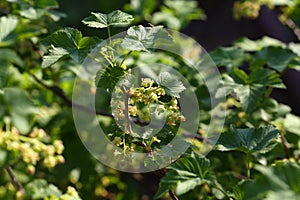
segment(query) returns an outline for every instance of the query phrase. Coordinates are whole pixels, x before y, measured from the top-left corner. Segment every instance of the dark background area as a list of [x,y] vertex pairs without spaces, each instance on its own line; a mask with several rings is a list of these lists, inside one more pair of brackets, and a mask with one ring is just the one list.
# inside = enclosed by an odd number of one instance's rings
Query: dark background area
[[[269,36],[287,43],[293,41],[297,41],[291,30],[290,30],[279,22],[277,10],[270,10],[264,6],[260,11],[260,15],[256,20],[248,19],[233,20],[232,12],[233,0],[222,1],[216,0],[199,0],[199,5],[204,11],[207,16],[205,21],[198,20],[191,23],[181,31],[187,35],[196,39],[208,52],[220,46],[227,46],[231,45],[233,41],[241,37],[248,37],[251,39],[258,39],[264,36]],[[90,12],[100,12],[107,13],[117,9],[123,10],[124,3],[129,3],[129,1],[123,0],[114,1],[94,0],[59,0],[60,10],[67,14],[67,18],[61,20],[60,24],[63,26],[68,26],[76,28],[83,32],[84,35],[97,35],[102,37],[106,37],[106,31],[89,28],[83,25],[80,21],[85,17],[89,16]],[[287,70],[283,76],[283,80],[288,89],[282,90],[277,89],[272,92],[272,96],[276,98],[280,102],[287,104],[291,106],[294,114],[300,115],[300,105],[297,103],[300,102],[300,73],[294,70]],[[121,29],[114,29],[113,34],[123,30]]]

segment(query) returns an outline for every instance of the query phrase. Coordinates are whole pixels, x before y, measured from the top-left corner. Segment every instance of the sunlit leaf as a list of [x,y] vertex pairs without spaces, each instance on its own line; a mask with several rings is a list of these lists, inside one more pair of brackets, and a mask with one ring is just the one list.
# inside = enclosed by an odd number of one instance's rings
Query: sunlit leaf
[[0,18],[0,47],[2,46],[6,46],[11,44],[11,43],[14,38],[13,32],[16,28],[18,23],[18,19],[15,17],[5,17],[5,16]]
[[269,151],[274,148],[274,146],[278,143],[275,143],[275,139],[279,136],[278,131],[275,127],[271,126],[264,126],[266,127],[261,127],[256,129],[254,128],[244,128],[244,129],[231,127],[229,132],[222,133],[217,143],[217,149],[223,151],[228,151],[233,150],[242,151],[246,153],[251,153],[256,152],[265,153]]
[[92,12],[90,16],[84,19],[82,22],[90,27],[99,28],[105,28],[109,26],[122,26],[130,24],[134,19],[132,15],[126,13],[119,10],[117,10],[107,14],[99,13]]
[[51,44],[51,46],[47,54],[43,57],[43,61],[42,66],[44,68],[48,67],[55,63],[60,59],[65,56],[69,56],[74,60],[79,63],[82,63],[83,61],[86,57],[89,52],[98,44],[99,40],[98,38],[92,37],[82,37],[82,33],[77,30],[72,28],[66,28],[58,31],[49,36],[46,40],[47,43]]
[[296,134],[300,136],[300,118],[298,116],[291,114],[287,114],[286,118],[284,120],[284,125],[287,130],[288,131],[292,133]]
[[138,26],[134,26],[129,28],[126,36],[121,44],[123,48],[133,51],[143,51],[150,52],[154,48],[159,45],[163,43],[169,43],[173,41],[171,37],[168,33],[168,32],[164,30],[162,26],[150,27],[144,27],[140,25]]
[[157,82],[159,85],[163,87],[166,93],[167,94],[175,97],[180,98],[180,95],[178,95],[186,89],[181,81],[180,81],[175,77],[174,77],[168,72],[161,72],[158,77]]
[[55,186],[52,184],[48,184],[46,180],[42,179],[35,179],[35,180],[27,184],[25,188],[26,188],[27,195],[31,197],[33,199],[46,199],[52,196],[58,198],[62,195],[61,191]]
[[276,39],[266,36],[265,35],[262,39],[256,40],[252,40],[248,38],[242,38],[236,41],[235,41],[234,45],[246,51],[254,51],[252,52],[258,51],[265,47],[274,46],[284,47],[285,45],[284,43]]
[[160,11],[154,13],[152,18],[151,21],[153,24],[159,24],[164,23],[167,27],[178,30],[181,28],[185,27],[188,23],[189,22],[193,20],[206,19],[206,15],[204,14],[203,10],[199,8],[197,1],[191,1],[193,0],[188,1],[176,0],[168,0],[164,1],[165,6],[162,6]]
[[289,46],[289,50],[290,49],[296,54],[299,56],[300,56],[300,44],[299,43],[295,43],[291,42],[293,43],[289,43],[288,48]]
[[131,0],[130,3],[125,5],[125,10],[128,11],[129,11],[135,15],[134,18],[137,19],[149,18],[151,13],[152,13],[156,6],[157,2],[152,0]]

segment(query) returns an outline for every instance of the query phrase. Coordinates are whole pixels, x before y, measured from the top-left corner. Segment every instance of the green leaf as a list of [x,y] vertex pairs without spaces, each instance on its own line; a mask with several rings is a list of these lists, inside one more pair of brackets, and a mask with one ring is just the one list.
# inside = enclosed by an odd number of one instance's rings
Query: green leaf
[[78,63],[82,63],[88,54],[98,43],[100,39],[93,37],[82,37],[81,32],[75,29],[71,28],[65,28],[54,33],[44,40],[51,45],[50,50],[49,48],[47,55],[43,56],[43,60],[42,67],[44,68],[48,67],[57,62],[57,61],[65,56],[69,56]]
[[126,13],[119,10],[117,10],[107,14],[100,13],[96,13],[92,12],[90,16],[84,19],[82,22],[90,27],[99,28],[105,28],[109,26],[122,26],[130,24],[134,19],[132,15]]
[[202,19],[202,20],[206,19],[206,16],[203,11],[198,7],[198,3],[199,2],[190,0],[191,1],[173,0],[168,0],[164,1],[164,6],[161,6],[160,10],[162,11],[158,12],[155,12],[152,17],[151,22],[154,24],[162,24],[160,23],[166,24],[169,28],[178,30],[186,26],[190,21],[195,20]]
[[24,90],[19,88],[5,88],[4,91],[4,98],[6,102],[7,107],[11,116],[12,121],[15,127],[22,133],[27,133],[30,129],[30,117],[32,114],[36,114],[39,112],[38,111],[34,104]]
[[264,126],[266,127],[261,127],[256,129],[254,128],[237,129],[233,127],[231,127],[229,132],[222,133],[217,143],[217,149],[223,151],[229,151],[234,150],[241,151],[247,153],[255,153],[253,152],[265,153],[273,149],[275,145],[276,145],[275,140],[278,136],[278,131],[275,127],[271,126]]
[[181,81],[177,80],[177,78],[172,76],[169,72],[161,72],[158,77],[157,79],[157,83],[162,87],[163,87],[167,95],[173,96],[177,98],[180,98],[180,95],[178,95],[186,89]]
[[225,92],[225,95],[229,95],[232,93],[236,93],[236,98],[240,100],[241,105],[244,110],[248,113],[252,112],[256,108],[257,104],[262,97],[265,91],[267,86],[275,88],[286,88],[282,81],[279,75],[272,70],[268,69],[254,69],[248,76],[244,71],[237,68],[235,68],[231,71],[230,76],[228,74],[224,74],[222,84],[223,85],[222,90],[217,91],[216,97],[220,97],[222,95],[221,91]]
[[8,63],[15,64],[20,66],[24,66],[24,62],[23,61],[16,53],[16,52],[10,49],[0,49],[0,65],[4,63]]
[[43,56],[42,68],[46,68],[54,64],[60,59],[64,57],[67,57],[69,53],[68,52],[68,51],[63,48],[58,47],[57,49],[55,46],[50,46],[52,47],[48,50],[48,54]]
[[25,195],[31,199],[47,199],[50,197],[54,197],[59,198],[62,194],[60,190],[55,186],[52,184],[48,184],[46,180],[42,179],[36,179],[26,185],[25,190],[26,190],[26,194]]
[[296,55],[289,49],[284,48],[280,47],[276,47],[270,46],[272,47],[266,47],[254,54],[254,55],[250,64],[252,68],[261,68],[261,66],[266,65],[267,65],[272,68],[279,72],[283,72],[286,68],[287,69],[290,63],[295,57]]
[[179,30],[182,25],[180,22],[180,19],[173,15],[175,14],[171,12],[167,10],[167,11],[162,12],[158,12],[154,13],[151,22],[154,24],[160,24],[162,23],[168,27],[172,29]]
[[299,117],[292,114],[287,114],[287,115],[284,120],[283,123],[284,121],[284,125],[286,129],[286,130],[292,133],[296,134],[300,136],[300,119]]
[[298,43],[292,43],[294,42],[288,44],[289,49],[293,51],[293,52],[299,56],[300,56],[300,44]]
[[247,73],[246,75],[246,72],[238,68],[233,68],[233,70],[229,73],[232,78],[233,78],[235,83],[242,84],[249,84],[249,77]]
[[249,85],[240,85],[235,89],[234,90],[237,96],[237,97],[240,101],[241,105],[245,112],[250,113],[255,109],[256,105],[259,101],[263,94],[265,90],[265,88],[263,85],[259,84],[253,84]]
[[120,79],[124,76],[125,72],[122,68],[116,67],[112,67],[114,68],[107,68],[98,73],[96,79],[97,86],[101,88],[107,89],[112,92],[115,86]]
[[264,198],[262,199],[272,200],[281,198],[282,199],[299,199],[300,195],[300,165],[291,161],[284,161],[282,162],[278,162],[272,166],[255,166],[255,169],[261,173],[260,177],[250,183],[246,184],[243,189],[245,193],[244,198],[246,200],[253,200],[258,199],[259,196]]
[[24,64],[20,57],[12,50],[10,49],[0,49],[0,89],[2,89],[7,86],[7,85],[9,78],[9,71],[12,64],[17,64],[15,65],[23,66]]
[[210,53],[210,55],[217,66],[225,66],[230,70],[235,67],[237,67],[241,65],[245,59],[245,55],[242,49],[240,49],[236,47],[221,47]]
[[153,11],[156,7],[157,2],[152,0],[130,0],[130,3],[125,5],[124,7],[126,11],[129,11],[135,15],[134,17],[136,20],[137,21],[141,21],[139,20],[144,19],[149,18],[149,17]]
[[[240,100],[241,105],[244,110],[248,113],[252,112],[255,108],[265,90],[265,86],[261,84],[257,84],[251,83],[251,85],[244,83],[236,83],[234,80],[241,82],[244,80],[240,78],[246,74],[237,75],[236,73],[235,80],[226,73],[223,77],[222,86],[222,90],[218,90],[216,94],[217,99],[218,98],[224,95],[229,95],[233,93],[235,94],[236,98]],[[237,70],[233,70],[234,72],[238,72]],[[245,80],[248,82],[250,80]],[[247,79],[249,79],[247,75]],[[225,94],[222,93],[225,92]]]
[[148,52],[161,44],[164,45],[169,43],[173,41],[171,37],[168,33],[168,32],[164,30],[162,26],[148,27],[144,27],[140,25],[138,26],[134,26],[129,28],[126,36],[120,45],[124,48],[131,51],[144,51]]
[[165,177],[162,178],[157,192],[155,195],[155,199],[161,198],[164,194],[168,192],[169,189],[176,187],[176,194],[181,195],[186,193],[194,189],[198,186],[204,183],[211,183],[213,178],[210,172],[210,161],[207,159],[197,154],[193,153],[191,155],[187,155],[181,158],[167,168],[170,170],[167,172]]
[[48,16],[52,17],[52,14],[50,9],[54,9],[58,8],[58,4],[56,0],[36,0],[32,1],[16,1],[13,3],[18,4],[20,10],[19,11],[20,15],[24,17],[32,20],[36,20],[39,19],[44,16]]
[[249,77],[249,83],[260,84],[274,88],[286,89],[284,88],[286,88],[281,79],[279,74],[278,74],[272,70],[267,69],[263,68],[262,68],[252,71]]
[[35,0],[34,2],[36,7],[38,8],[49,9],[54,9],[59,7],[59,6],[56,0]]
[[272,0],[272,4],[275,6],[287,6],[292,4],[293,2],[293,0]]
[[248,51],[253,52],[261,50],[262,48],[272,46],[285,47],[285,44],[282,42],[276,39],[268,37],[269,36],[265,36],[261,39],[257,40],[251,40],[248,38],[242,38],[234,42],[234,46],[238,47],[244,50],[244,51]]
[[13,32],[16,28],[18,23],[18,19],[15,17],[5,17],[5,16],[0,18],[0,47],[7,46],[11,44],[15,38]]

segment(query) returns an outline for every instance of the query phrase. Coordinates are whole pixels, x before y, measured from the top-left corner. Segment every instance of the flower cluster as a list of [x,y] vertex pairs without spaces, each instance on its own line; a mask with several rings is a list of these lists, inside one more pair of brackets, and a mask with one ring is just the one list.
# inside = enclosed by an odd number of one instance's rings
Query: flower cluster
[[253,19],[257,18],[259,14],[259,11],[262,5],[266,5],[269,7],[273,6],[272,5],[272,2],[269,0],[253,0],[249,1],[250,0],[242,2],[236,1],[234,4],[233,10],[235,19],[240,19],[241,17],[245,17]]
[[144,78],[146,79],[142,79],[141,86],[142,87],[132,88],[129,90],[130,98],[129,114],[132,116],[137,116],[138,108],[137,110],[136,104],[141,103],[142,103],[146,106],[148,106],[152,104],[158,104],[158,106],[156,106],[156,110],[151,111],[154,112],[156,111],[159,114],[164,113],[166,112],[168,116],[167,119],[167,124],[172,126],[176,125],[177,122],[184,121],[185,119],[183,115],[181,115],[180,110],[177,99],[175,97],[171,97],[171,101],[165,102],[160,101],[160,98],[166,95],[165,91],[162,87],[158,85],[154,85],[154,81],[148,78]]
[[60,163],[64,163],[64,157],[61,155],[64,149],[63,143],[59,140],[55,140],[52,144],[48,144],[42,141],[47,138],[44,130],[35,128],[28,136],[20,135],[17,130],[18,129],[13,128],[10,130],[5,130],[7,131],[0,130],[0,146],[2,151],[5,151],[7,156],[9,156],[9,163],[5,163],[5,165],[13,164],[21,160],[27,165],[27,169],[28,173],[33,174],[35,173],[35,166],[40,160],[46,168],[52,168]]

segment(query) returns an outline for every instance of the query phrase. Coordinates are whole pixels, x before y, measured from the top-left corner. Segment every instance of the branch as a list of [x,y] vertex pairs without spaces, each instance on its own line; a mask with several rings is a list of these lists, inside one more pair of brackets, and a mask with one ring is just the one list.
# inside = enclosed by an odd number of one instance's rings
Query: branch
[[288,160],[289,157],[289,145],[285,137],[283,132],[280,132],[280,136],[284,150],[285,156]]
[[294,21],[290,18],[288,18],[288,19],[283,22],[294,32],[294,33],[299,41],[300,41],[300,31],[299,26],[298,28]]
[[169,194],[172,199],[173,200],[179,200],[179,199],[174,192],[170,189],[169,192]]
[[130,135],[132,134],[131,119],[130,121],[129,110],[129,103],[130,95],[127,91],[124,85],[121,86],[122,93],[123,91],[124,96],[125,112],[124,110],[125,118],[127,123],[127,127]]
[[5,169],[9,176],[13,184],[17,190],[18,191],[24,192],[24,189],[17,179],[13,173],[13,172],[10,166],[6,167],[5,168]]
[[[67,97],[64,93],[62,89],[57,86],[51,86],[47,85],[42,81],[35,76],[34,74],[30,74],[34,79],[35,81],[45,88],[49,90],[55,94],[56,95],[63,100],[65,106],[70,107],[74,106],[75,107],[83,111],[88,112],[94,112],[94,110],[90,107],[86,107],[88,106],[81,105],[75,102],[71,102],[73,101]],[[109,113],[103,111],[95,110],[96,114],[99,115],[111,117],[113,118],[113,115]]]

